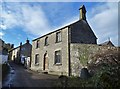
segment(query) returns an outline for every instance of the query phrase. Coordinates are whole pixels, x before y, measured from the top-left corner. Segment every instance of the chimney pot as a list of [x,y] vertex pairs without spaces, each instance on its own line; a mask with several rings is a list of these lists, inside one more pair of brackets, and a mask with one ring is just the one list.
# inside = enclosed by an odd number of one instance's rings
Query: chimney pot
[[29,43],[29,41],[27,37],[26,43]]

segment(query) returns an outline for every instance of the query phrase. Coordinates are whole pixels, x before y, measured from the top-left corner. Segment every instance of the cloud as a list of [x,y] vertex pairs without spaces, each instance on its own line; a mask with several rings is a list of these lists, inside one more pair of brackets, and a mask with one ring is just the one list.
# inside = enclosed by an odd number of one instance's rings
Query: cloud
[[[118,43],[118,3],[115,3],[108,2],[104,3],[100,3],[95,6],[96,7],[90,7],[92,8],[91,12],[89,11],[87,20],[90,24],[90,25],[92,28],[94,32],[98,39],[98,44],[102,43],[109,40],[108,38],[110,37],[111,40],[117,47]],[[63,22],[63,24],[60,24],[62,25],[56,27],[56,29],[57,29],[70,24],[76,21],[77,19],[78,21],[78,16],[74,16],[74,18],[71,18]]]
[[[44,12],[41,7],[36,5],[37,6],[33,6],[29,4],[25,3],[5,3],[5,5],[2,11],[2,16],[1,16],[4,22],[3,21],[5,28],[6,29],[8,29],[6,30],[19,26],[17,27],[21,27],[24,29],[21,29],[29,34],[36,35],[34,36],[39,36],[44,34],[48,32],[49,32],[51,27],[50,28],[49,23],[46,16],[45,16]],[[2,24],[1,27],[3,28]]]
[[[72,23],[77,20],[78,20],[79,17],[77,16],[72,16],[75,18],[71,18],[63,20],[59,20],[62,18],[55,18],[59,15],[61,15],[61,17],[65,15],[66,17],[67,18],[68,13],[66,14],[62,14],[62,15],[57,12],[63,11],[61,10],[64,9],[64,3],[63,5],[59,7],[59,3],[58,3],[52,7],[51,6],[52,10],[53,11],[49,11],[49,15],[44,12],[48,10],[43,11],[43,7],[40,6],[40,4],[36,4],[32,5],[31,3],[17,3],[13,2],[11,3],[7,3],[4,5],[5,7],[2,12],[2,18],[4,21],[4,25],[0,25],[1,28],[4,28],[4,30],[7,30],[18,26],[23,28],[21,29],[28,34],[30,36],[31,34],[35,36],[36,37],[43,35],[53,30],[60,28],[64,26]],[[100,4],[99,4],[92,8],[91,13],[89,10],[87,14],[89,14],[88,17],[88,21],[90,24],[90,25],[98,38],[98,43],[101,43],[108,40],[108,37],[110,37],[112,41],[115,45],[117,45],[118,37],[118,7],[118,3],[114,3],[106,2],[108,3]],[[52,21],[56,23],[55,25],[55,27],[50,25],[52,24],[51,23],[48,19],[50,18],[49,16],[53,16],[51,17],[51,21]],[[48,7],[52,5],[51,4],[47,6],[47,5],[44,7],[50,8]],[[57,7],[57,9],[54,9],[54,7]],[[56,24],[58,24],[60,25],[56,25]],[[54,21],[57,21],[57,23],[56,22]],[[63,22],[60,22],[61,21]]]
[[3,30],[7,30],[15,27],[15,26],[19,26],[20,24],[20,19],[22,18],[18,18],[20,17],[18,16],[22,14],[17,15],[19,14],[17,13],[21,10],[15,9],[20,7],[18,3],[18,5],[17,7],[15,3],[11,4],[13,3],[1,3],[3,4],[2,7],[2,11],[0,12],[2,12],[0,20],[2,21],[2,23],[1,27],[3,28],[4,25],[5,29]]
[[118,45],[118,5],[117,7],[118,3],[107,3],[100,6],[97,6],[93,8],[91,13],[90,13],[92,17],[90,19],[89,17],[89,22],[94,31],[98,38],[98,43],[100,43],[104,42],[108,40],[108,37],[110,37],[112,41],[115,45]]
[[[59,23],[60,24],[62,20],[60,19],[62,18],[58,18],[58,16],[63,18],[65,15],[66,11],[64,10],[62,9],[65,9],[66,5],[71,5],[69,4],[60,3],[62,4],[60,6],[59,3],[51,3],[53,4],[46,3],[44,4],[45,6],[45,11],[43,11],[43,7],[40,6],[41,4],[22,3],[20,3],[15,2],[9,3],[9,2],[4,4],[5,8],[3,8],[2,17],[4,20],[4,26],[5,26],[7,30],[18,26],[23,28],[21,29],[26,32],[26,33],[30,35],[31,34],[35,36],[40,36],[45,34],[58,28],[62,28],[61,27],[66,25],[71,22],[71,24],[74,20],[75,22],[76,17],[72,19],[65,20],[61,25],[58,25],[58,21]],[[61,13],[60,11],[63,11],[61,10],[65,11]],[[46,9],[47,8],[49,8],[50,6],[50,9]],[[50,23],[49,21],[48,19],[50,19]],[[46,10],[47,12],[47,13],[45,12]],[[69,10],[68,12],[70,13]],[[51,23],[52,20],[52,25]]]
[[3,32],[0,32],[0,38],[2,38],[4,34]]
[[4,11],[2,11],[2,15],[1,16],[4,20],[3,25],[1,25],[1,28],[5,30],[8,29],[12,28],[18,24],[17,21],[18,20],[14,18],[16,17],[12,14],[9,14]]
[[51,26],[50,28],[49,23],[46,16],[45,15],[40,6],[39,7],[35,6],[31,7],[27,5],[27,6],[22,7],[22,11],[24,20],[25,29],[24,30],[31,33],[31,34],[38,35],[42,35],[48,32],[49,31],[50,31]]
[[7,27],[5,25],[1,24],[0,25],[0,29],[5,30],[6,30]]

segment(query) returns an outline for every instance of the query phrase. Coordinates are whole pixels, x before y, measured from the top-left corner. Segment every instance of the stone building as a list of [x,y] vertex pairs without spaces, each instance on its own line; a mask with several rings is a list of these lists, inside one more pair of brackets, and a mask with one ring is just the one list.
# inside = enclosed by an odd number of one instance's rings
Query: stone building
[[17,63],[21,63],[22,62],[21,58],[23,57],[27,57],[25,58],[30,57],[31,57],[31,54],[32,46],[29,42],[29,39],[28,41],[27,39],[25,44],[20,43],[20,46],[17,47],[10,50],[9,53],[9,60],[11,60]]
[[9,50],[12,48],[13,48],[13,44],[8,43],[4,43],[6,42],[1,39],[0,40],[0,54],[7,55]]
[[13,44],[8,43],[4,43],[6,42],[1,39],[0,40],[0,58],[1,62],[0,63],[2,63],[7,62],[8,58],[8,50],[12,49],[13,48]]
[[114,45],[110,40],[108,41],[107,41],[98,45],[102,46],[114,46]]
[[70,54],[71,54],[70,48],[72,43],[83,44],[97,44],[97,38],[89,25],[86,19],[86,10],[84,5],[82,6],[81,6],[79,10],[80,10],[80,19],[77,21],[71,24],[61,28],[55,31],[49,33],[33,40],[32,43],[32,54],[31,69],[40,72],[46,72],[50,74],[56,74],[58,75],[63,74],[69,76],[72,74],[71,71],[71,58]]

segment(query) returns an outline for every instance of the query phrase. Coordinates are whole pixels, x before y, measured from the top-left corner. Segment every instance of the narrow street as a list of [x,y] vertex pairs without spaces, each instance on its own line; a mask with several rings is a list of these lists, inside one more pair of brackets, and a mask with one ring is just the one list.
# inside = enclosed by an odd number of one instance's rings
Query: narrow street
[[13,87],[53,87],[53,85],[58,78],[58,76],[46,74],[34,72],[30,70],[25,69],[23,66],[12,63],[10,63],[11,69],[10,73],[8,75],[3,83],[3,87],[10,87],[8,88]]

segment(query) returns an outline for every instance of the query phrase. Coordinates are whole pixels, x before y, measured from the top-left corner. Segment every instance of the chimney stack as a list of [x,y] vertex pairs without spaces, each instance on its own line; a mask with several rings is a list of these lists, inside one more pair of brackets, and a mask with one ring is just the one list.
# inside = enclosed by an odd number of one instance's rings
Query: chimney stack
[[82,5],[79,10],[80,12],[80,20],[86,20],[86,10],[84,5]]
[[20,42],[20,46],[22,46],[22,42]]
[[29,43],[29,41],[27,37],[26,43]]
[[11,48],[14,48],[14,44],[11,44]]

